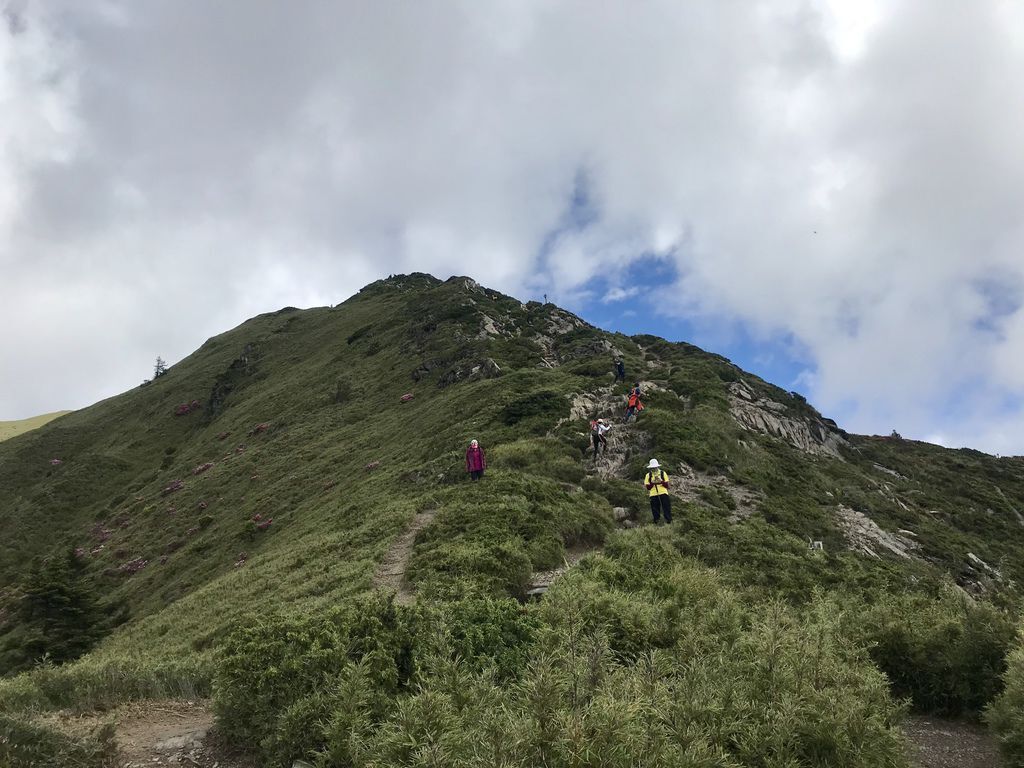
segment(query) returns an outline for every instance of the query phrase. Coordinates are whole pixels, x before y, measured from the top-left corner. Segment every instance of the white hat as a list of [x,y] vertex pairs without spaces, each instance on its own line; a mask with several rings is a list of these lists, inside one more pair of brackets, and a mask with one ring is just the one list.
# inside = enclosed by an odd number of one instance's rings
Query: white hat
[[647,466],[648,469],[659,468],[660,468],[659,462],[656,459],[652,458]]

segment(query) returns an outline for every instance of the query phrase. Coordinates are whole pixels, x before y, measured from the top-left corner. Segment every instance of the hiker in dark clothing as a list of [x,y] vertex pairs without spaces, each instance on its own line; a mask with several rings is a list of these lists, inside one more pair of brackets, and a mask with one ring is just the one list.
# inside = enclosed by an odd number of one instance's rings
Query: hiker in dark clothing
[[614,384],[621,380],[621,381],[625,382],[626,380],[624,367],[624,363],[620,358],[616,358],[614,362],[615,366],[615,379],[612,384]]
[[659,523],[662,514],[667,524],[672,523],[671,504],[669,492],[669,479],[667,473],[660,469],[658,461],[652,458],[648,465],[648,471],[644,479],[644,484],[649,494],[653,520],[655,524]]
[[471,480],[476,481],[482,477],[486,468],[486,459],[483,450],[479,445],[478,441],[474,439],[471,442],[466,452],[466,471],[470,474]]
[[606,423],[603,418],[599,418],[591,422],[591,432],[593,448],[593,460],[596,461],[600,447],[605,454],[607,451],[607,441],[606,434],[610,429],[610,425]]

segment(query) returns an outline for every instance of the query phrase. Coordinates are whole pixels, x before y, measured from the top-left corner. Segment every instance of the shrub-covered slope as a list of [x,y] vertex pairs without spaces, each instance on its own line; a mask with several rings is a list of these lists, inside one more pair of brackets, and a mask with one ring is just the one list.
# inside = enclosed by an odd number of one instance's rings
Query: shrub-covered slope
[[[625,752],[656,738],[667,764],[680,764],[690,743],[693,765],[730,765],[771,721],[733,732],[749,711],[727,709],[765,694],[771,681],[790,691],[794,723],[820,707],[804,684],[828,698],[842,697],[846,680],[850,708],[817,722],[796,751],[780,743],[776,759],[848,765],[858,747],[827,740],[871,711],[874,764],[900,764],[886,731],[894,715],[871,670],[885,672],[894,693],[930,710],[978,710],[994,695],[1012,633],[1024,541],[1024,461],[906,441],[848,435],[803,400],[689,344],[606,333],[551,305],[524,304],[464,279],[409,275],[376,282],[340,306],[265,314],[211,340],[156,380],[0,445],[0,666],[10,674],[47,655],[59,661],[82,650],[54,604],[71,605],[88,619],[99,646],[66,676],[44,668],[0,691],[0,702],[64,704],[177,686],[163,672],[180,664],[200,689],[209,684],[208,661],[220,650],[220,699],[225,726],[243,740],[257,727],[274,730],[260,749],[282,764],[298,750],[346,749],[352,734],[308,730],[347,710],[335,681],[356,674],[364,654],[350,648],[354,632],[389,659],[352,716],[376,724],[398,717],[354,764],[402,764],[401,746],[431,706],[453,707],[449,723],[471,741],[450,744],[455,751],[486,738],[487,718],[512,712],[509,764],[558,764],[566,745],[532,729],[530,703],[547,684],[553,729],[574,729],[579,742],[621,706],[637,716],[620,724]],[[278,671],[307,664],[303,643],[271,659],[280,632],[347,647],[320,678],[284,679],[289,695],[250,713],[244,681],[251,664]],[[469,690],[498,673],[495,698],[461,710],[453,686],[413,659],[415,645],[431,643],[438,625],[454,638],[465,665],[450,673]],[[628,386],[612,384],[612,358],[619,355],[648,405],[635,425],[613,427],[609,455],[590,461],[586,423],[592,415],[619,416]],[[639,480],[649,457],[656,456],[675,481],[674,530],[634,529],[650,520]],[[401,608],[371,596],[389,549],[426,512],[402,572],[417,605]],[[544,605],[507,624],[501,617],[547,572],[588,552],[591,556],[554,585]],[[670,707],[693,714],[692,728],[725,711],[713,736],[643,730],[649,714]],[[488,473],[479,484],[466,482],[462,452],[473,437],[487,449]],[[754,672],[765,632],[778,637],[779,672]],[[731,661],[706,668],[688,665],[679,649]],[[568,632],[595,644],[590,668],[581,660]],[[475,607],[483,636],[466,635],[464,614]],[[554,606],[564,605],[588,618],[571,627]],[[806,669],[797,657],[815,647],[822,655]],[[577,675],[591,675],[587,697],[574,688]],[[643,678],[629,660],[646,659],[652,678]],[[689,699],[662,700],[703,681]],[[352,617],[356,599],[367,615]]]
[[[934,563],[975,589],[1019,581],[1024,541],[1024,462],[891,439],[848,437],[824,420],[806,403],[690,345],[604,333],[550,305],[522,304],[459,277],[442,284],[427,275],[382,280],[335,309],[285,310],[254,319],[208,342],[161,378],[0,446],[0,578],[5,586],[7,630],[17,632],[17,599],[33,558],[74,547],[125,635],[159,637],[175,628],[159,647],[203,648],[235,614],[261,605],[323,605],[369,588],[374,564],[417,511],[431,506],[441,511],[417,550],[412,574],[444,593],[471,583],[497,593],[520,594],[531,569],[557,565],[567,544],[604,538],[614,504],[642,510],[643,496],[618,477],[585,477],[586,399],[574,398],[610,385],[612,355],[622,354],[631,378],[651,381],[641,428],[649,437],[649,451],[636,451],[618,474],[634,482],[651,454],[672,472],[684,464],[695,472],[691,524],[708,538],[700,558],[735,571],[738,581],[807,590],[875,557],[847,555],[839,507],[865,514],[913,547],[905,558],[866,542],[882,560],[869,569],[883,575],[915,573]],[[490,451],[492,471],[485,489],[462,488],[461,450],[474,436]],[[784,571],[750,562],[788,552],[800,562]],[[733,415],[758,408],[770,419],[755,432]],[[751,500],[741,523],[730,524],[737,487]],[[806,540],[824,541],[824,557],[807,557]],[[807,439],[815,453],[795,446]]]

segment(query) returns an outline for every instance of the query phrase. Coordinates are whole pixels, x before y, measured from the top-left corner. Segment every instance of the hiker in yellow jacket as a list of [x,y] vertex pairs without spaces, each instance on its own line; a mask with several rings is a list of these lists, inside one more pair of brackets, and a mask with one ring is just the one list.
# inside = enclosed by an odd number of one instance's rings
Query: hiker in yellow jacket
[[653,522],[656,524],[660,522],[660,518],[663,514],[666,523],[672,523],[671,504],[669,493],[669,479],[667,473],[660,469],[658,461],[652,458],[647,467],[648,471],[644,479],[644,484],[649,493]]

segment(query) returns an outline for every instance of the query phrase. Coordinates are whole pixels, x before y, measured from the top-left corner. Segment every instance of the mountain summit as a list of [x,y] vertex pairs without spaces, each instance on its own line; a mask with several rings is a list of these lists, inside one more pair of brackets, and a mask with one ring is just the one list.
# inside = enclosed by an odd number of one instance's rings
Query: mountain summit
[[[926,711],[979,711],[1000,688],[1024,571],[1024,461],[902,440],[848,434],[802,399],[689,344],[603,332],[555,305],[517,301],[460,276],[444,281],[414,273],[375,282],[339,306],[263,314],[217,337],[149,383],[0,444],[0,661],[8,674],[28,668],[45,655],[58,662],[99,644],[70,670],[115,666],[130,658],[145,671],[174,668],[201,692],[216,677],[222,730],[273,764],[329,752],[328,765],[419,765],[399,747],[425,695],[446,697],[448,765],[467,764],[459,728],[484,740],[490,716],[507,707],[510,751],[505,765],[558,764],[583,719],[602,722],[650,675],[650,696],[669,696],[684,681],[697,698],[649,705],[658,711],[678,706],[677,718],[642,736],[642,717],[608,733],[604,755],[654,738],[652,765],[902,764],[888,685]],[[760,701],[773,687],[808,731],[755,764],[754,745],[717,729],[753,723],[745,737],[770,739],[778,726]],[[654,527],[641,480],[655,456],[670,479],[674,521]],[[442,658],[460,660],[450,673],[497,708],[477,711],[436,680]],[[474,438],[484,449],[487,467],[478,483],[467,478],[465,451]],[[607,452],[592,458],[589,421],[601,417],[610,423]],[[627,391],[638,382],[646,406],[635,421],[622,423]],[[79,609],[90,631],[77,635],[52,598]],[[860,721],[875,723],[857,748],[837,746]],[[787,658],[774,672],[758,670],[773,641]],[[816,711],[837,697],[850,703],[845,715]],[[366,707],[344,697],[365,683]],[[627,381],[614,381],[614,359],[623,360]],[[726,690],[738,700],[710,701]]]

